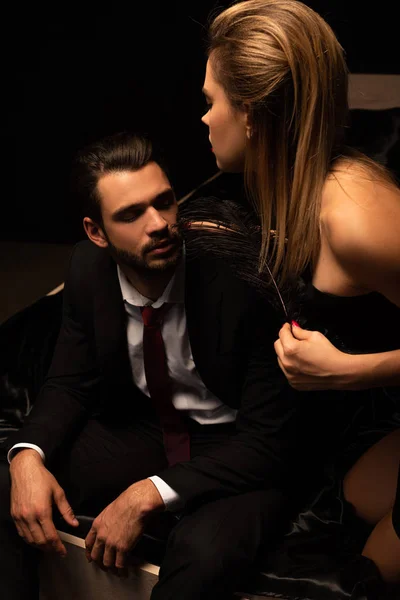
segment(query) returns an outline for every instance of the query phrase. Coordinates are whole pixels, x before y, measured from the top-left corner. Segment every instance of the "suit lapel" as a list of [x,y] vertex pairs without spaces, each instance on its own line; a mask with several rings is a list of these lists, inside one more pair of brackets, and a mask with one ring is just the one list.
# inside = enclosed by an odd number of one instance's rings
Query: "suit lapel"
[[99,272],[94,304],[94,324],[98,354],[101,365],[105,372],[114,378],[122,373],[126,376],[130,371],[127,341],[127,318],[122,297],[115,263],[109,256],[105,254],[104,263]]
[[194,362],[199,373],[207,387],[213,389],[213,374],[215,367],[215,359],[219,349],[221,325],[221,312],[222,294],[221,281],[217,274],[215,260],[193,260],[187,262],[185,281],[185,304],[188,333]]

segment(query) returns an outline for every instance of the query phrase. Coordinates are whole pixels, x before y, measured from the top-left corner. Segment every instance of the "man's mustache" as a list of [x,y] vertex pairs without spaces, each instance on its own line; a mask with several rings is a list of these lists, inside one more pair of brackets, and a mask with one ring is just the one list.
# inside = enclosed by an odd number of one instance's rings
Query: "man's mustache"
[[143,255],[151,251],[159,246],[161,242],[166,245],[172,244],[177,245],[181,243],[182,239],[181,235],[177,226],[172,227],[167,229],[163,232],[155,234],[153,238],[143,249]]

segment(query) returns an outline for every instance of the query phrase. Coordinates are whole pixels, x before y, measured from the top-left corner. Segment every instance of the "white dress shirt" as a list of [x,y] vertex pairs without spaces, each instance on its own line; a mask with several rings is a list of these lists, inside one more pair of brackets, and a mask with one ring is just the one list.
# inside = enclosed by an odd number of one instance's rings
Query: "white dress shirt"
[[[157,309],[166,301],[172,305],[165,315],[161,330],[164,342],[169,373],[173,383],[173,394],[172,401],[176,409],[184,411],[186,415],[201,424],[216,424],[234,422],[238,411],[224,404],[206,388],[197,371],[193,360],[187,328],[184,300],[185,292],[185,261],[182,260],[161,296],[154,302],[139,293],[131,284],[121,269],[117,266],[118,277],[125,308],[128,315],[127,336],[130,361],[134,383],[145,395],[149,396],[145,373],[143,355],[143,322],[140,307],[150,305]],[[176,510],[182,507],[178,494],[158,476],[148,477],[157,488],[167,509]],[[46,456],[36,444],[18,443],[11,448],[8,454],[9,462],[18,448],[32,448],[38,451],[44,461]]]

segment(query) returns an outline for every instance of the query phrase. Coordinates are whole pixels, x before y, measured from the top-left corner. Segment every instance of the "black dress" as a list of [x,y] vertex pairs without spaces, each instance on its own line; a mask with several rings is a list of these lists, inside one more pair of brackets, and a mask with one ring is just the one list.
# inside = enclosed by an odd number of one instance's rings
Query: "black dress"
[[[360,554],[371,529],[355,516],[353,509],[344,499],[342,483],[344,475],[365,451],[390,432],[400,428],[400,387],[388,387],[354,391],[332,392],[328,391],[308,393],[303,404],[304,426],[310,446],[308,450],[317,470],[316,456],[320,458],[319,469],[320,477],[316,477],[313,494],[293,521],[290,529],[276,550],[265,555],[260,562],[261,570],[252,591],[273,597],[300,600],[360,600],[381,598],[381,580],[374,563]],[[336,347],[345,352],[359,354],[400,349],[400,309],[377,292],[347,298],[320,292],[309,281],[303,289],[298,307],[292,306],[292,314],[303,328],[321,331]],[[400,469],[392,523],[400,538]]]
[[[320,331],[341,351],[352,354],[369,354],[400,349],[400,309],[379,293],[374,292],[363,295],[349,297],[337,296],[319,291],[312,284],[307,283],[296,317],[299,323],[307,329]],[[400,387],[388,387],[356,391],[334,392],[328,401],[330,410],[326,413],[326,406],[322,410],[325,414],[325,422],[330,425],[324,433],[330,433],[334,438],[331,454],[335,457],[338,467],[346,472],[366,450],[384,436],[400,426]],[[322,394],[318,392],[318,401],[323,403]]]

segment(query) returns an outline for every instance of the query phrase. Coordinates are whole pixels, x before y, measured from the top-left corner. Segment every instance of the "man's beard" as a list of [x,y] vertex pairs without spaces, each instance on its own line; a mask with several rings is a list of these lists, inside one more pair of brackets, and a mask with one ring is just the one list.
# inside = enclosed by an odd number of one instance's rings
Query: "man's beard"
[[[109,250],[111,255],[117,263],[130,268],[142,276],[151,277],[176,267],[182,255],[182,239],[176,228],[173,231],[169,230],[167,235],[165,232],[161,235],[153,238],[153,240],[143,247],[140,254],[131,252],[127,250],[114,246],[106,234]],[[155,258],[149,260],[149,252],[158,246],[162,240],[173,245],[170,256],[166,255],[159,259]]]

